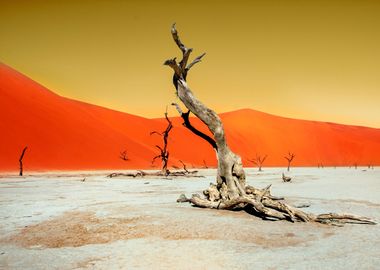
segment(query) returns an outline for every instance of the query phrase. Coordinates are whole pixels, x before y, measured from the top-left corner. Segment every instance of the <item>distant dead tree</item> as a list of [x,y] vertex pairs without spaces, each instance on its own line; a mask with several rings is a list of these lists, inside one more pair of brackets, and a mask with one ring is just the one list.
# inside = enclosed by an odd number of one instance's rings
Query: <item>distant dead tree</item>
[[202,168],[208,169],[208,167],[205,160],[203,160],[204,167]]
[[295,155],[294,153],[288,152],[288,156],[283,157],[288,161],[287,170],[288,171],[290,170],[290,166],[293,159],[294,159]]
[[189,171],[188,171],[185,163],[181,160],[178,161],[183,165],[184,172],[185,171],[187,173],[189,173]]
[[165,113],[165,119],[167,120],[168,124],[167,128],[161,133],[160,133],[156,131],[151,132],[150,135],[156,134],[162,136],[164,145],[161,147],[158,145],[155,146],[160,150],[160,154],[159,154],[153,158],[152,163],[153,165],[157,158],[160,158],[162,162],[162,174],[167,175],[170,173],[168,169],[167,168],[169,157],[169,152],[167,148],[168,142],[169,133],[173,127],[172,123],[168,117],[167,110]]
[[262,171],[262,166],[267,157],[267,155],[266,155],[263,157],[259,156],[261,155],[256,154],[256,156],[254,159],[250,160],[250,159],[247,160],[253,163],[257,166],[258,166],[259,171]]
[[290,182],[292,178],[287,176],[286,177],[284,173],[282,173],[282,178],[283,182]]
[[19,172],[19,176],[23,176],[23,160],[25,153],[27,149],[27,145],[22,151],[21,155],[19,159],[19,164],[20,168]]
[[128,161],[129,159],[127,153],[127,151],[125,150],[121,152],[120,151],[120,155],[119,158],[125,161]]

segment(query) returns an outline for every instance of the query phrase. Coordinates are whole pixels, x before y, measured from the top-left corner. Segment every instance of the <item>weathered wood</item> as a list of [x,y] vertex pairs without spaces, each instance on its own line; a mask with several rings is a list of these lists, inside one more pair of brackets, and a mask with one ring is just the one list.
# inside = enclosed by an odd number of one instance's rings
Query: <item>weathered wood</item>
[[286,177],[284,173],[282,173],[282,178],[283,182],[290,182],[292,178],[287,176]]
[[227,191],[229,198],[233,198],[243,194],[241,192],[245,184],[245,175],[242,164],[241,158],[230,150],[226,142],[224,130],[222,123],[218,115],[214,111],[210,109],[197,99],[189,87],[186,82],[187,73],[193,65],[201,60],[204,54],[194,60],[188,67],[184,69],[184,62],[187,62],[191,52],[180,40],[174,23],[171,30],[172,35],[175,42],[182,52],[183,55],[179,65],[175,59],[167,60],[164,64],[169,66],[174,70],[173,83],[177,91],[177,94],[179,98],[186,107],[206,125],[212,134],[217,148],[218,169],[217,178],[217,184],[219,188],[225,183],[228,189]]
[[169,175],[164,172],[160,171],[156,172],[148,172],[140,170],[134,173],[112,173],[107,175],[107,177],[111,178],[122,177],[141,178],[148,177],[158,177],[162,178],[163,177],[167,178],[169,176],[173,177],[196,178],[203,178],[205,177],[201,175],[197,175],[197,171],[192,171],[188,172],[184,171],[178,171],[170,172]]
[[[246,185],[245,176],[241,159],[238,155],[232,152],[228,147],[222,122],[218,115],[196,98],[186,81],[189,69],[196,63],[200,62],[204,54],[200,56],[187,65],[192,49],[187,48],[179,38],[178,33],[174,24],[171,29],[172,37],[182,53],[182,59],[178,64],[175,58],[167,60],[164,64],[172,68],[174,72],[173,77],[173,83],[179,98],[189,111],[201,120],[208,128],[213,136],[213,140],[216,146],[216,153],[218,164],[217,171],[216,184],[211,184],[203,193],[205,197],[201,198],[199,194],[193,194],[192,198],[187,198],[183,193],[176,202],[188,202],[197,207],[206,208],[230,210],[243,210],[266,219],[308,222],[312,221],[322,223],[339,224],[353,222],[365,224],[375,224],[375,222],[367,218],[350,215],[325,214],[316,216],[302,211],[283,202],[279,202],[284,198],[276,198],[270,194],[270,185],[263,189],[259,189]],[[177,104],[173,104],[184,120],[184,125],[190,127],[189,122],[185,124],[188,119],[188,115],[184,117],[182,111]],[[288,170],[295,155],[289,152],[289,157],[285,157],[288,161]],[[193,131],[196,135],[200,136],[197,132]],[[264,161],[265,157],[259,161]]]

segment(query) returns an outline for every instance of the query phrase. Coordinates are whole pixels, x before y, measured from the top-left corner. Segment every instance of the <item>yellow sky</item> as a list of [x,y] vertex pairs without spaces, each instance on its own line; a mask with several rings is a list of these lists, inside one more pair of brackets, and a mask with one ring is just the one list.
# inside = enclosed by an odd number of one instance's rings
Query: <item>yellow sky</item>
[[282,116],[380,127],[380,1],[280,1],[136,1],[42,1],[0,0],[0,61],[13,67],[61,95],[135,114],[150,117],[162,116],[166,105],[176,99],[171,81],[172,71],[163,65],[164,60],[180,54],[170,35],[170,25],[175,22],[185,45],[194,48],[194,56],[206,51],[204,61],[193,68],[188,77],[189,84],[198,97],[209,106],[220,112],[244,108],[251,108]]

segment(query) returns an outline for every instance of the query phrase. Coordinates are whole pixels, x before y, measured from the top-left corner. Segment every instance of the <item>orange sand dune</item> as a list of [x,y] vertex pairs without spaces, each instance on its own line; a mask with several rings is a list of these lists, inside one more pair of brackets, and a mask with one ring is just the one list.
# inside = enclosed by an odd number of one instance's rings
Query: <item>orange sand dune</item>
[[[73,100],[59,96],[5,65],[0,65],[0,109],[1,113],[0,130],[0,170],[18,170],[18,159],[23,146],[29,146],[24,158],[25,170],[48,170],[52,169],[61,170],[121,168],[149,167],[151,159],[157,153],[153,145],[159,141],[148,134],[153,129],[160,129],[161,125],[155,121]],[[119,158],[119,153],[127,148],[131,161],[124,161]]]
[[[29,146],[24,158],[24,170],[62,170],[151,168],[151,159],[158,154],[154,144],[161,144],[160,136],[150,135],[151,130],[162,131],[167,127],[165,119],[148,119],[65,98],[55,94],[44,87],[5,65],[0,63],[0,171],[13,171],[18,169],[18,159],[23,147]],[[295,153],[294,165],[303,166],[316,166],[319,162],[326,166],[360,164],[380,164],[380,129],[342,125],[322,122],[289,119],[252,110],[246,109],[222,114],[221,115],[226,131],[228,142],[233,150],[242,156],[245,165],[252,165],[246,159],[254,157],[256,153],[269,155],[264,165],[277,166],[285,166],[286,162],[283,157],[289,150]],[[171,165],[181,166],[178,160],[182,160],[190,165],[203,166],[203,159],[209,166],[216,166],[215,152],[205,141],[193,135],[181,125],[181,119],[177,117],[173,119],[174,126],[169,141]],[[119,153],[126,148],[130,161],[124,161],[119,158]],[[207,132],[207,130],[199,120],[193,118],[194,125]]]

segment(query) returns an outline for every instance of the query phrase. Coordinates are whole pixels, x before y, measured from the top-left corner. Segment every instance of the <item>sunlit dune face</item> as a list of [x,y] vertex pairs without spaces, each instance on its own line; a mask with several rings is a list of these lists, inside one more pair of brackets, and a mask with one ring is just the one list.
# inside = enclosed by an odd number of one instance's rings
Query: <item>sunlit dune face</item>
[[[0,65],[0,113],[2,117],[0,123],[0,171],[17,171],[19,165],[18,161],[23,147],[28,146],[24,159],[24,171],[37,170],[74,170],[97,169],[141,169],[158,168],[162,165],[158,159],[152,166],[152,158],[158,154],[156,145],[162,145],[162,138],[156,134],[150,135],[152,131],[163,132],[167,125],[166,119],[148,119],[61,97],[5,65]],[[240,110],[221,115],[228,143],[233,151],[241,155],[244,166],[253,166],[249,161],[257,155],[268,155],[263,166],[286,166],[284,156],[291,150],[296,156],[292,164],[296,166],[316,166],[320,164],[327,166],[357,165],[380,165],[380,129],[340,125],[328,123],[289,119],[267,114],[252,110]],[[189,169],[193,167],[216,166],[215,152],[209,144],[183,127],[181,118],[172,119],[174,127],[170,133],[168,143],[168,149],[170,153],[169,169],[174,166],[182,168],[182,164],[179,160],[183,161]],[[209,133],[206,127],[197,119],[190,119],[193,125],[204,132]],[[120,158],[122,151],[126,151],[128,160]]]

